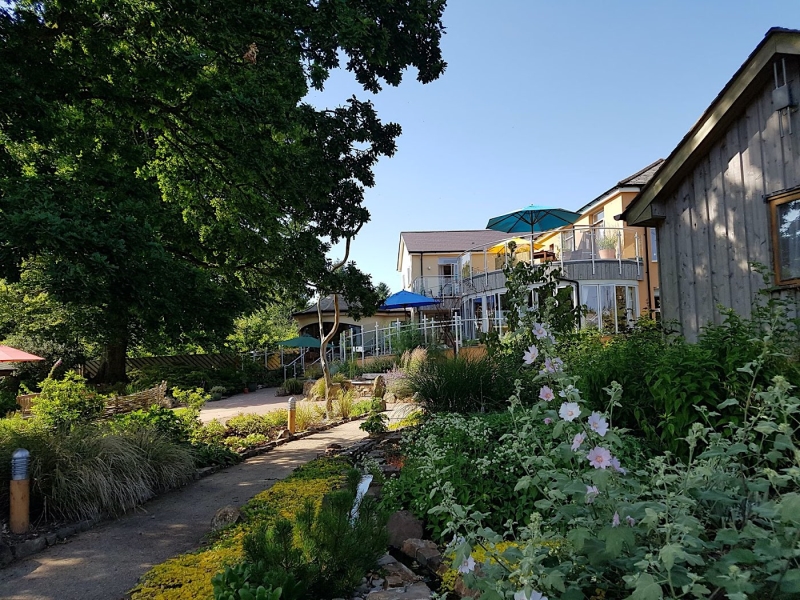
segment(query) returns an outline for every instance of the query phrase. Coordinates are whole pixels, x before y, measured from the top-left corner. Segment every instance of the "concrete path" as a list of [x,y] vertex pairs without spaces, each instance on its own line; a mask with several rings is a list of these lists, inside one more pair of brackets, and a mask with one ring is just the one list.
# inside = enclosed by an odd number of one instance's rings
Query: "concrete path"
[[317,457],[331,442],[347,446],[367,436],[359,427],[362,421],[353,421],[340,426],[278,447],[267,453],[193,483],[182,489],[163,495],[148,503],[134,513],[98,526],[71,539],[0,571],[0,597],[4,600],[120,600],[136,584],[140,576],[153,566],[177,554],[197,548],[210,528],[210,521],[217,510],[226,505],[240,506],[256,494],[270,487],[277,480],[288,476],[293,469]]
[[[215,419],[224,424],[230,418],[240,413],[247,413],[264,414],[268,412],[287,407],[289,396],[278,397],[274,395],[278,388],[264,388],[247,394],[237,394],[226,399],[212,402],[207,402],[201,411],[200,416],[201,421],[205,423]],[[298,401],[302,400],[302,394],[294,396]]]

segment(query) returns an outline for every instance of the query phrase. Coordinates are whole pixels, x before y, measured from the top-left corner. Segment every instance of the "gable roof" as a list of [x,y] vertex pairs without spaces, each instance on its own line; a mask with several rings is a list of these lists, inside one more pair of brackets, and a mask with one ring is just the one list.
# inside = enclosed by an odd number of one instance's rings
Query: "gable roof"
[[659,159],[628,177],[619,181],[616,185],[604,192],[588,203],[577,210],[578,213],[583,213],[594,205],[606,198],[615,191],[625,188],[636,188],[640,189],[649,182],[664,162],[664,159]]
[[[326,296],[320,301],[322,313],[326,314],[334,312],[333,296]],[[317,302],[313,302],[306,308],[292,314],[293,317],[302,315],[317,314]],[[349,306],[345,299],[340,294],[339,299],[339,304],[340,314],[347,314]],[[403,309],[379,309],[375,314],[386,314],[403,313]]]
[[483,230],[436,231],[410,232],[401,232],[401,236],[409,253],[430,252],[450,253],[463,252],[487,244],[509,238],[512,234],[493,230],[485,229]]
[[650,224],[658,218],[653,212],[652,204],[663,194],[670,193],[702,155],[707,148],[726,128],[772,75],[771,65],[773,58],[779,55],[790,56],[800,56],[800,29],[770,28],[762,40],[719,93],[700,118],[674,149],[652,179],[648,182],[621,216],[629,225]]

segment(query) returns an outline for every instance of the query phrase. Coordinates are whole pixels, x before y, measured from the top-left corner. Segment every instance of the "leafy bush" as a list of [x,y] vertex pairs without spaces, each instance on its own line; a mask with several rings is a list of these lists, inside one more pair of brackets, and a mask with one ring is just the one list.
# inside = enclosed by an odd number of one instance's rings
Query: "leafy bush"
[[411,351],[417,348],[425,346],[424,334],[420,328],[414,323],[400,325],[400,327],[392,331],[389,337],[389,342],[392,353],[398,356]]
[[191,438],[192,442],[200,444],[211,444],[220,443],[226,436],[228,430],[227,426],[215,419],[211,421],[203,424],[192,431]]
[[288,378],[283,384],[284,389],[290,394],[302,394],[304,385],[304,381],[296,378]]
[[211,466],[229,466],[241,462],[242,458],[239,454],[227,447],[221,442],[192,444],[192,449],[194,454],[196,466],[199,468]]
[[234,450],[245,450],[264,445],[271,440],[270,436],[257,433],[252,433],[245,436],[234,436],[228,437],[223,440],[224,445]]
[[44,426],[60,430],[68,430],[77,425],[89,423],[101,415],[105,405],[106,398],[88,387],[84,378],[71,370],[66,373],[63,380],[47,379],[42,382],[41,386],[42,390],[32,407],[32,413]]
[[414,392],[411,382],[406,373],[402,370],[398,368],[395,368],[391,371],[384,374],[387,392],[393,394],[398,398],[407,398],[412,396]]
[[373,408],[373,399],[367,399],[365,400],[361,400],[353,403],[350,414],[354,417],[357,417],[369,413]]
[[263,414],[240,414],[231,418],[226,422],[227,434],[230,436],[236,436],[243,437],[253,434],[269,435],[274,433],[276,429],[286,427],[288,420],[288,409],[279,409]]
[[251,579],[255,579],[253,572],[256,566],[244,563],[231,567],[227,567],[223,573],[218,574],[212,578],[213,591],[215,600],[278,600],[282,598],[286,600],[288,596],[282,594],[282,587],[274,591],[271,586],[267,588],[262,585],[256,587],[250,583]]
[[365,421],[358,427],[372,436],[384,433],[388,430],[386,423],[388,420],[388,416],[381,412],[372,411]]
[[112,431],[118,432],[136,428],[152,428],[176,443],[188,443],[192,432],[186,421],[180,418],[173,410],[157,406],[153,406],[146,410],[139,410],[113,417],[109,424]]

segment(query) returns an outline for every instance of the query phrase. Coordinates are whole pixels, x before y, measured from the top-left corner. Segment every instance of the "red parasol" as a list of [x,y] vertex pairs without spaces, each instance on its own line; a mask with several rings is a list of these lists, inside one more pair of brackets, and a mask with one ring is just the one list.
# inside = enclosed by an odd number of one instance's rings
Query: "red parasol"
[[7,362],[31,362],[45,360],[45,359],[8,346],[0,345],[0,363]]

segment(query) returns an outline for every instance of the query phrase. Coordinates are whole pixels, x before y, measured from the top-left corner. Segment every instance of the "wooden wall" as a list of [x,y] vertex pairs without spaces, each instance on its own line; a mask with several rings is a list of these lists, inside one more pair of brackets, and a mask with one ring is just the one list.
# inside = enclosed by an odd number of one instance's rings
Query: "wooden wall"
[[[699,161],[671,195],[664,197],[666,216],[658,227],[660,282],[663,319],[677,321],[687,339],[695,341],[702,326],[723,321],[717,305],[733,308],[741,315],[749,316],[753,298],[763,286],[762,277],[751,269],[750,262],[760,262],[772,270],[772,253],[769,223],[769,207],[764,200],[765,196],[800,185],[800,112],[791,114],[791,136],[784,110],[784,137],[780,136],[779,113],[773,109],[771,94],[774,85],[771,79],[728,128],[701,156]],[[787,59],[788,76],[793,99],[800,99],[800,74],[797,59]],[[800,300],[800,294],[796,288],[781,292],[796,303]]]

